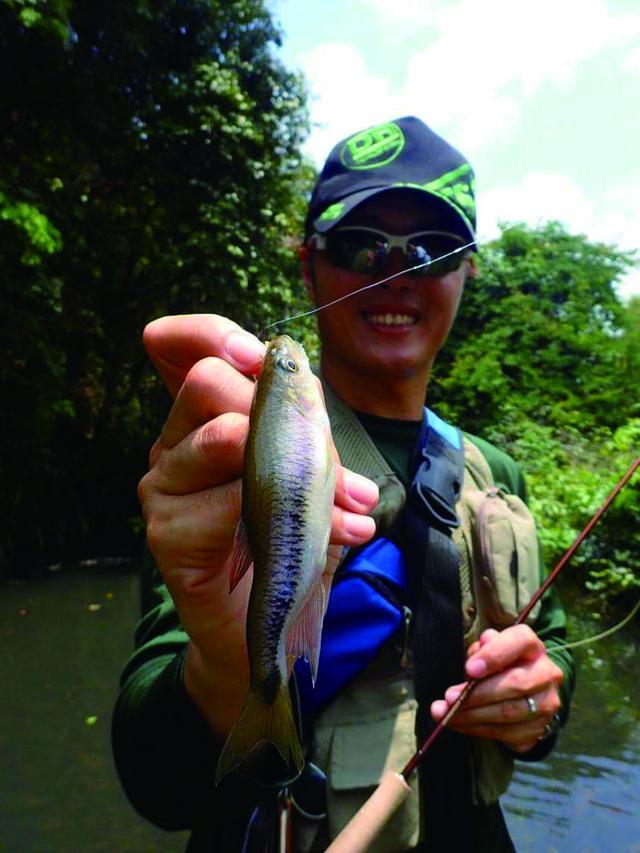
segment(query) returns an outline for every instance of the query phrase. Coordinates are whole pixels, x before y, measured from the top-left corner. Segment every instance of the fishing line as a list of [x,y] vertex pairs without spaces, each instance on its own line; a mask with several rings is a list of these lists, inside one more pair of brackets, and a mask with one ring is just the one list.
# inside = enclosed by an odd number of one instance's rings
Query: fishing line
[[[333,306],[358,294],[386,283],[394,279],[450,257],[478,244],[478,240],[472,240],[464,245],[437,257],[403,270],[357,289],[320,306],[285,318],[267,325],[256,335],[262,342],[265,333],[270,329],[290,322],[294,320],[313,315],[320,311]],[[519,223],[513,223],[502,230],[503,234]]]
[[549,648],[555,651],[560,650],[571,649],[581,647],[609,637],[626,626],[634,617],[640,609],[640,599],[628,615],[622,621],[610,628],[594,636],[561,645],[554,645]]

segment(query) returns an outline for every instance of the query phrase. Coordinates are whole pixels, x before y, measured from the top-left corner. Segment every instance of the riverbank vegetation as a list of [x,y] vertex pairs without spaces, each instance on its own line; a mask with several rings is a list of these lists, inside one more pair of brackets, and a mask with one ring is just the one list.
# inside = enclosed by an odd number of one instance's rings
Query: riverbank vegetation
[[[0,370],[5,415],[0,423],[2,537],[0,541],[0,573],[18,575],[50,564],[89,556],[137,554],[142,534],[135,494],[167,401],[148,364],[139,339],[146,321],[166,313],[209,311],[226,314],[253,331],[305,307],[295,252],[313,170],[299,152],[308,129],[304,82],[282,65],[277,56],[278,29],[264,0],[125,0],[6,0],[0,7],[0,64],[3,79],[0,202],[1,325],[4,354]],[[631,256],[550,223],[536,229],[516,224],[480,252],[481,276],[468,288],[459,320],[432,382],[430,401],[440,413],[506,448],[525,466],[549,564],[559,557],[637,453],[640,442],[640,298],[623,305],[616,295],[616,283],[634,261]],[[581,552],[579,575],[590,594],[612,599],[639,587],[640,532],[634,521],[640,511],[640,483],[630,485]],[[312,321],[291,328],[313,348]]]
[[[461,423],[511,453],[525,468],[547,566],[555,565],[640,451],[640,297],[623,304],[617,296],[615,284],[634,261],[632,255],[568,232],[556,222],[536,228],[515,225],[504,230],[500,238],[482,250],[480,260],[481,276],[467,287],[460,315],[439,361],[430,393],[443,415]],[[635,477],[576,555],[571,574],[589,594],[601,601],[621,595],[631,599],[640,587],[640,476]]]

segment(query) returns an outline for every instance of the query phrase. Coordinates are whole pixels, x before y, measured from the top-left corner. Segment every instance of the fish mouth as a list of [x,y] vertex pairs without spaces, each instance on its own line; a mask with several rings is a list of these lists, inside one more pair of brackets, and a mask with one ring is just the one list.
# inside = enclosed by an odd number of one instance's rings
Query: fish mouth
[[377,309],[362,311],[361,315],[365,322],[374,327],[387,330],[406,330],[415,327],[418,323],[420,319],[420,314],[413,309],[402,308],[384,309]]

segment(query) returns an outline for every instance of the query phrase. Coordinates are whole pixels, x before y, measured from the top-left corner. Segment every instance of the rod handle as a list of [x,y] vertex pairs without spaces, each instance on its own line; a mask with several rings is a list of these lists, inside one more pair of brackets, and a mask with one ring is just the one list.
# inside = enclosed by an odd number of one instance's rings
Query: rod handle
[[326,853],[366,853],[369,847],[399,806],[404,802],[411,792],[411,788],[401,774],[389,770],[382,778],[379,785],[371,796],[351,819],[327,849]]

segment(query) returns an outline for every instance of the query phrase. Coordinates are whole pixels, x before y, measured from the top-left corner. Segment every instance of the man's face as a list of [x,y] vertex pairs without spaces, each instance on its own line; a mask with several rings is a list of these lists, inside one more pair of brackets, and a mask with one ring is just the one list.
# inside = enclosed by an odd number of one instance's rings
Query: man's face
[[[329,363],[334,370],[346,369],[362,376],[408,378],[415,375],[427,378],[436,355],[446,339],[456,314],[466,276],[475,274],[475,262],[467,257],[459,269],[441,276],[415,277],[401,275],[388,283],[357,294],[317,314],[324,364]],[[349,214],[338,226],[369,226],[396,235],[405,235],[428,230],[445,230],[428,204],[414,193],[396,190],[385,192],[365,202]],[[303,254],[304,271],[311,298],[320,306],[410,266],[408,258],[395,247],[381,272],[371,275],[340,269],[332,265],[324,251],[312,249]]]

